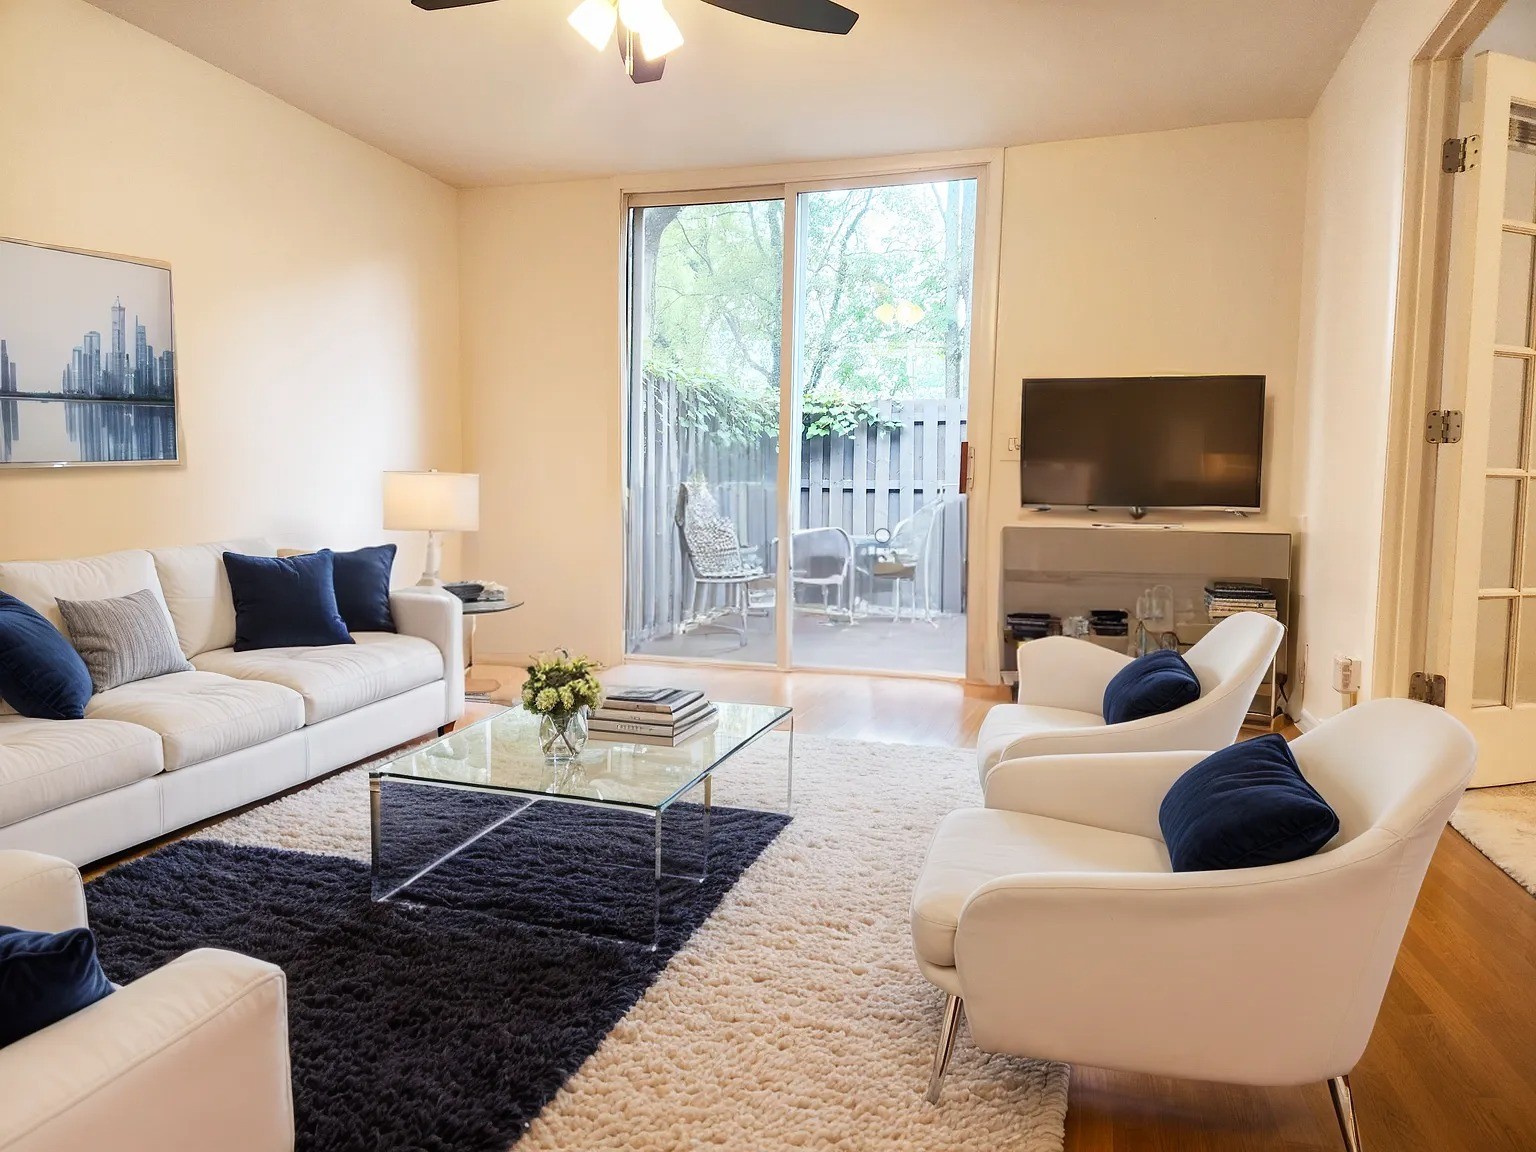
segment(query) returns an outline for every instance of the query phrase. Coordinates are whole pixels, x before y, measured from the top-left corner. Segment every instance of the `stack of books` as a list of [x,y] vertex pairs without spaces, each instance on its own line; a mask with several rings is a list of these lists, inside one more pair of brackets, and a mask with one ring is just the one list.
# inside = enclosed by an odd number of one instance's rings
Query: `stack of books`
[[588,728],[593,738],[610,741],[667,746],[674,746],[714,728],[718,722],[717,709],[700,691],[674,688],[631,688],[608,693],[601,708],[592,714]]
[[1275,593],[1263,584],[1237,581],[1214,581],[1205,587],[1205,602],[1209,619],[1217,620],[1242,612],[1256,612],[1273,617],[1277,615],[1277,603]]

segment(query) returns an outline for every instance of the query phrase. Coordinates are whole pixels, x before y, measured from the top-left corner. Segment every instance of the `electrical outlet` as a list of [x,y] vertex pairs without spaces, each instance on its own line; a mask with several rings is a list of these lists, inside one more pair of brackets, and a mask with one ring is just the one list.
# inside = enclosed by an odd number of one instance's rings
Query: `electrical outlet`
[[1360,689],[1362,677],[1362,661],[1358,658],[1339,655],[1334,658],[1333,673],[1333,686],[1336,691],[1345,694],[1357,693]]

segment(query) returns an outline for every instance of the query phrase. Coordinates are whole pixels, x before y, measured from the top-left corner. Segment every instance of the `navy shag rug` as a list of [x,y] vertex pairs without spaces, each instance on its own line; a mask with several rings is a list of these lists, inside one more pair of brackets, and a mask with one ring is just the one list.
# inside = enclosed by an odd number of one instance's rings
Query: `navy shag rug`
[[[110,871],[85,889],[106,972],[117,983],[134,979],[195,947],[224,947],[280,965],[287,973],[298,1149],[302,1152],[482,1152],[508,1148],[632,1006],[787,821],[783,815],[722,807],[712,812],[708,877],[703,882],[669,881],[664,887],[655,952],[618,940],[535,926],[527,920],[587,929],[652,907],[648,876],[626,865],[625,852],[649,843],[649,820],[604,810],[542,802],[489,834],[410,889],[411,905],[371,903],[369,867],[353,859],[204,840],[181,841]],[[411,789],[410,802],[433,839],[470,797],[440,790]]]

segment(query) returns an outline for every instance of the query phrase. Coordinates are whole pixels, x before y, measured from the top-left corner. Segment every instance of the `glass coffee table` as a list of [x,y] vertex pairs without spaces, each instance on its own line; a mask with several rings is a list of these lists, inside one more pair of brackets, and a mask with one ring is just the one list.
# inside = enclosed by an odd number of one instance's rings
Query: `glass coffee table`
[[[563,813],[574,853],[584,859],[614,847],[613,875],[634,876],[641,923],[591,928],[599,935],[616,935],[655,947],[664,881],[700,882],[708,875],[710,818],[715,773],[735,755],[781,725],[788,729],[782,812],[789,812],[793,801],[793,711],[788,707],[717,702],[718,726],[675,747],[591,739],[577,761],[549,764],[539,745],[539,718],[516,706],[392,758],[369,771],[373,901],[414,903],[424,887],[452,885],[451,868],[438,871],[486,837],[541,804],[604,809],[609,815],[582,823]],[[560,868],[560,825],[542,822],[542,860]],[[429,797],[428,789],[455,792],[458,797]]]

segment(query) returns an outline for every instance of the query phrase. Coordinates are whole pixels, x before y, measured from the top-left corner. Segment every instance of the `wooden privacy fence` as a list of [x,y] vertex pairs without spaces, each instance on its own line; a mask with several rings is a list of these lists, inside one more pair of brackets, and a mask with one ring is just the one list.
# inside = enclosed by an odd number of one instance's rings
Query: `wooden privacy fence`
[[[687,618],[693,591],[674,521],[678,489],[683,480],[705,479],[722,513],[731,520],[748,558],[771,571],[777,527],[777,438],[768,436],[745,443],[724,437],[714,429],[685,424],[675,383],[651,378],[632,398],[626,548],[627,579],[626,638],[631,649],[647,640],[677,633]],[[964,401],[955,398],[880,402],[874,419],[859,424],[849,436],[801,436],[794,522],[796,528],[839,527],[857,542],[883,528],[895,532],[902,521],[933,500],[956,493],[966,424]],[[966,500],[949,502],[935,524],[926,552],[927,569],[918,582],[918,608],[926,586],[934,612],[965,611]],[[884,581],[874,588],[865,580],[860,595],[886,605],[894,604],[892,586]]]

